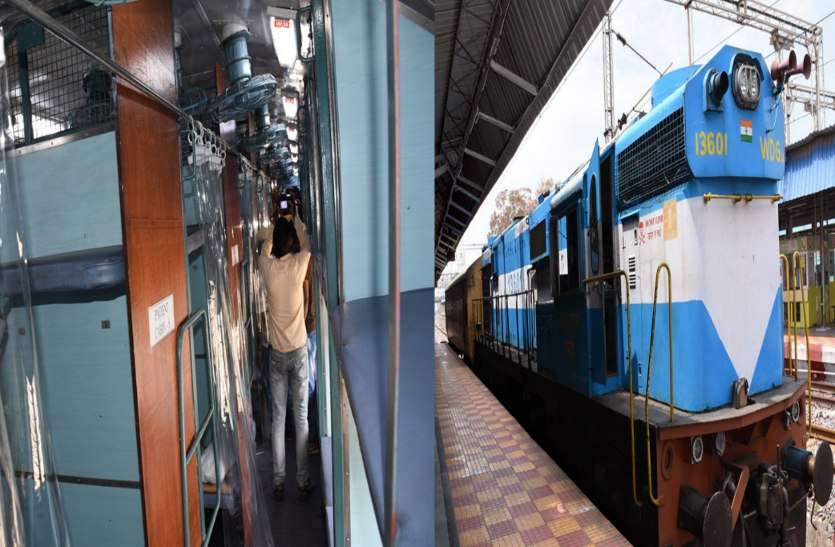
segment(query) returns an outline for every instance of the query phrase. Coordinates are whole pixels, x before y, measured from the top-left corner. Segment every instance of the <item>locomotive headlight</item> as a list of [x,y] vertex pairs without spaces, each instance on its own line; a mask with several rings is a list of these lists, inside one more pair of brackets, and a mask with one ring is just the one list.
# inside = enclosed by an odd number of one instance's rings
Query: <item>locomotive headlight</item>
[[761,84],[759,71],[756,65],[743,62],[737,64],[734,71],[733,84],[733,95],[738,105],[742,108],[751,109],[755,109],[759,101]]
[[714,452],[716,455],[721,457],[724,453],[726,446],[726,437],[725,432],[719,432],[715,434],[714,441]]
[[799,401],[795,401],[791,408],[791,418],[794,423],[798,422],[800,418],[801,409]]
[[701,462],[704,454],[704,442],[702,436],[695,436],[690,439],[690,447],[691,451],[690,456],[690,463],[695,464]]

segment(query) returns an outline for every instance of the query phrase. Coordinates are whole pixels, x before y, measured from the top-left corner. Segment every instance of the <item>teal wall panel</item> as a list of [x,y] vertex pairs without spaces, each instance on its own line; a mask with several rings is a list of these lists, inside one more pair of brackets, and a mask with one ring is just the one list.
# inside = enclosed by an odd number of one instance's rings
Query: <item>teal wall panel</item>
[[[55,453],[56,472],[63,475],[139,481],[133,388],[126,297],[122,296],[113,300],[86,303],[41,305],[33,307],[45,400],[45,407]],[[102,321],[109,321],[109,328],[102,328]]]
[[[332,2],[334,46],[339,136],[342,244],[345,301],[388,294],[388,150],[385,4],[380,0],[358,0],[354,2]],[[401,284],[403,292],[433,286],[434,181],[433,174],[434,112],[434,38],[431,33],[402,15],[399,20],[400,29],[401,159]]]
[[139,489],[107,487],[68,483],[64,482],[61,486],[64,508],[70,528],[70,535],[73,547],[139,547],[145,545],[141,493]]
[[0,388],[2,392],[3,409],[15,468],[19,471],[32,471],[31,456],[32,451],[29,444],[30,428],[29,412],[27,396],[27,386],[32,377],[33,349],[27,313],[24,308],[12,308],[7,318],[7,338],[5,346],[0,352]]
[[87,249],[122,244],[121,215],[116,145],[114,132],[108,132],[77,141],[14,157],[11,162],[17,178],[23,217],[23,226],[29,257],[37,257]]
[[401,77],[401,284],[403,292],[434,286],[434,119],[434,35],[407,18],[401,17],[399,30]]

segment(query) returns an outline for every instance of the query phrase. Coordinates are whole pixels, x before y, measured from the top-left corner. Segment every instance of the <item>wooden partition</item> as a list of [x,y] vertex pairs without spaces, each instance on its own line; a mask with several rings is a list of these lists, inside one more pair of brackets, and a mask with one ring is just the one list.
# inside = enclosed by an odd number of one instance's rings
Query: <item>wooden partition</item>
[[[150,547],[167,547],[182,544],[182,501],[181,494],[176,365],[176,327],[186,318],[188,310],[183,218],[180,185],[178,127],[175,115],[121,83],[117,86],[117,137],[127,271],[132,353],[140,447],[141,474],[147,542]],[[113,6],[112,27],[115,60],[160,93],[176,102],[171,0],[144,0],[140,2]],[[162,338],[153,343],[148,309],[169,297],[173,303],[173,331],[161,330]],[[191,533],[192,543],[200,545],[196,466],[190,467]],[[194,436],[192,409],[187,404],[187,438]]]

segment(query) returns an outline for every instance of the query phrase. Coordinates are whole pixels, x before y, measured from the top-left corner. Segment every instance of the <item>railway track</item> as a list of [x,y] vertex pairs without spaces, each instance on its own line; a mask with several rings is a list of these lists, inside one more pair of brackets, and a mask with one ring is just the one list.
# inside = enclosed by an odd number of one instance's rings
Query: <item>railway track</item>
[[[811,397],[813,402],[823,402],[835,407],[835,384],[822,382],[813,382],[812,383]],[[818,439],[829,443],[835,445],[835,430],[829,428],[818,424],[812,423],[811,428],[811,436]]]
[[825,441],[835,446],[835,430],[818,425],[813,423],[811,427],[811,436],[820,440]]

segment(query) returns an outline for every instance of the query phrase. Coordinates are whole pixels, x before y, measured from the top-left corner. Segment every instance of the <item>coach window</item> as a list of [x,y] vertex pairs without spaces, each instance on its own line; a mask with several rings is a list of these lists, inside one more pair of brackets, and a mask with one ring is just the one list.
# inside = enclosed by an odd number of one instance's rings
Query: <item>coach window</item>
[[564,236],[558,234],[558,239],[565,238],[566,243],[566,247],[564,251],[559,251],[565,253],[565,258],[559,261],[558,273],[559,275],[559,292],[562,293],[579,288],[579,262],[578,258],[579,240],[579,230],[577,218],[577,211],[576,207],[572,207],[558,222],[558,227],[565,227],[565,231]]

